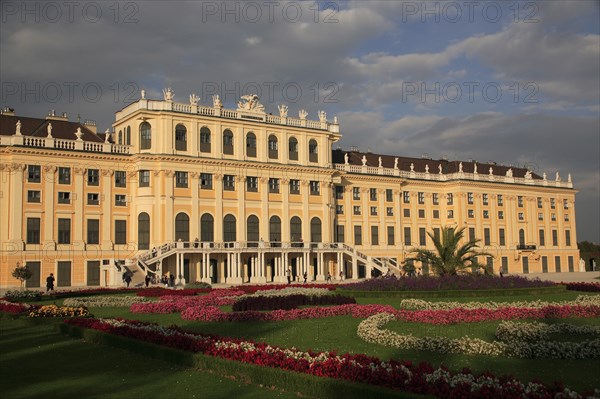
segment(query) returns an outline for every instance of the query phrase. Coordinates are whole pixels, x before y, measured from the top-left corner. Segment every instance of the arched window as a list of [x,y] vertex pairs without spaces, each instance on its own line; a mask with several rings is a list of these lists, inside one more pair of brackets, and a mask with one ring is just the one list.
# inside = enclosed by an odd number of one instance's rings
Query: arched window
[[223,222],[223,242],[229,242],[236,241],[236,219],[233,215],[229,214],[224,217]]
[[187,131],[186,127],[182,124],[177,124],[175,130],[175,149],[178,151],[187,151]]
[[319,218],[315,217],[311,219],[311,242],[321,242],[322,240],[321,225],[321,221]]
[[140,125],[140,149],[144,150],[145,149],[151,149],[151,125],[147,122],[143,121]]
[[130,145],[131,145],[131,128],[129,125],[126,130],[126,139],[125,144]]
[[123,144],[123,134],[121,130],[120,130],[118,134],[118,144]]
[[207,127],[202,127],[200,131],[200,152],[206,152],[210,153],[211,151],[211,132],[209,128]]
[[233,133],[230,129],[225,129],[223,133],[223,154],[233,155],[234,154],[234,150]]
[[257,216],[253,215],[252,215],[247,218],[247,241],[250,243],[256,243],[260,240],[259,233],[259,220]]
[[291,218],[290,223],[290,241],[293,242],[300,242],[302,239],[302,222],[300,218],[296,216],[295,216]]
[[149,249],[150,239],[150,217],[147,213],[143,212],[138,215],[138,249]]
[[206,213],[201,216],[200,226],[201,242],[214,242],[214,217],[210,214]]
[[270,159],[278,159],[278,140],[276,136],[271,134],[268,138],[268,154]]
[[175,239],[177,242],[180,238],[183,241],[189,241],[189,216],[183,212],[177,214],[175,220]]
[[312,139],[309,142],[309,161],[312,162],[318,162],[318,146],[316,140]]
[[277,216],[273,216],[270,218],[269,225],[269,241],[273,243],[274,242],[281,242],[281,219]]
[[249,132],[246,137],[246,153],[248,157],[256,157],[257,153],[257,142],[255,134],[253,132]]
[[520,229],[519,232],[519,244],[520,246],[524,246],[525,244],[525,233],[524,229]]
[[298,160],[298,140],[293,137],[289,139],[289,156],[288,156],[290,160]]

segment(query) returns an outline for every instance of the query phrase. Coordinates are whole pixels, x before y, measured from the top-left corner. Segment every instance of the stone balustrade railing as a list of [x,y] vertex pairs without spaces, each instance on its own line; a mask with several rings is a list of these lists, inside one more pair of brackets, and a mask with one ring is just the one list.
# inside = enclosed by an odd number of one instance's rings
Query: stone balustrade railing
[[400,177],[410,179],[441,181],[466,180],[495,182],[541,186],[568,188],[574,188],[571,181],[552,180],[514,177],[496,175],[460,172],[443,174],[437,173],[428,173],[411,171],[407,171],[391,168],[344,164],[335,164],[335,169],[351,173],[392,176]]
[[102,142],[90,142],[75,140],[60,139],[56,138],[23,136],[11,135],[13,136],[0,136],[0,145],[7,146],[19,146],[43,148],[48,148],[66,150],[77,150],[91,152],[107,153],[126,154],[130,154],[130,146],[126,145]]

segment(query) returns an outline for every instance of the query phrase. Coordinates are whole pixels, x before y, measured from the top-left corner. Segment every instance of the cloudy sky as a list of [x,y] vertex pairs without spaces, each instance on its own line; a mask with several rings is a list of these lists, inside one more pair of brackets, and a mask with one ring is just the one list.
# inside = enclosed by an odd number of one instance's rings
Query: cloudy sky
[[150,98],[161,98],[162,87],[173,87],[176,100],[187,102],[189,93],[195,93],[208,105],[212,94],[217,92],[231,108],[241,94],[258,93],[268,112],[277,113],[277,104],[287,103],[293,116],[303,107],[314,120],[318,110],[325,110],[330,119],[337,114],[343,135],[340,147],[354,146],[388,154],[472,159],[531,167],[537,173],[572,175],[577,190],[578,240],[600,241],[600,34],[598,1],[511,1],[429,2],[401,1],[300,2],[270,1],[246,2],[139,1],[121,2],[37,2],[1,1],[0,54],[1,105],[15,108],[18,115],[43,116],[51,109],[97,121],[101,132],[110,127],[116,111],[137,98],[142,87]]

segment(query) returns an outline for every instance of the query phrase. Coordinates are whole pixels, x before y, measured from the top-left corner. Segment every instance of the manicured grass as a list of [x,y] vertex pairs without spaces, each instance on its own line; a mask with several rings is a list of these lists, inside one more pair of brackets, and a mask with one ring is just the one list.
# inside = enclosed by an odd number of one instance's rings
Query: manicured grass
[[0,345],[0,372],[3,398],[166,398],[293,398],[297,395],[246,384],[238,380],[229,379],[204,371],[189,369],[127,351],[72,339],[57,332],[56,323],[51,321],[33,324],[26,320],[16,320],[2,319],[0,323],[1,334]]

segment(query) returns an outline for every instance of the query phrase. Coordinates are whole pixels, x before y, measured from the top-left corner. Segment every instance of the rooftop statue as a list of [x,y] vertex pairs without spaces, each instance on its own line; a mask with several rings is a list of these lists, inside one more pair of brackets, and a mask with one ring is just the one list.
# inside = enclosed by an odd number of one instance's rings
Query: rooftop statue
[[164,100],[167,101],[173,101],[174,97],[174,93],[171,88],[165,88],[167,89],[163,89]]
[[284,104],[278,106],[280,117],[285,118],[288,116],[288,106]]
[[459,173],[463,173],[463,165],[461,161],[459,164]]
[[212,97],[213,103],[213,107],[216,108],[223,108],[223,105],[218,94],[214,94]]
[[51,134],[53,127],[52,129],[52,125],[50,122],[47,127],[47,136],[48,138],[52,138],[52,132]]
[[532,179],[532,175],[531,171],[527,170],[527,171],[524,176],[526,180],[527,179]]
[[258,95],[254,94],[249,95],[245,95],[241,97],[241,101],[238,102],[238,110],[260,112],[265,113],[265,107],[259,101]]
[[561,181],[561,179],[559,173],[560,172],[556,172],[555,181]]
[[493,169],[491,166],[489,169],[489,174],[490,176],[493,175]]
[[326,114],[326,112],[324,111],[318,111],[318,115],[320,122],[321,122],[323,123],[327,121]]
[[429,171],[429,167],[427,163],[425,166],[425,173],[427,173],[428,175]]
[[397,171],[398,167],[398,163],[399,159],[397,156],[394,160],[394,169],[396,169]]
[[512,168],[511,169],[510,167],[506,173],[506,177],[511,177],[511,178],[513,177],[513,173]]
[[191,93],[189,97],[190,105],[197,105],[200,99],[201,98],[194,93]]
[[144,89],[142,89],[141,92],[141,99],[145,99],[145,95],[146,93]]
[[348,165],[349,163],[349,158],[348,153],[345,153],[344,156],[344,161],[345,165]]
[[362,165],[365,166],[366,166],[367,160],[366,156],[364,154],[361,160],[362,161]]
[[303,109],[302,108],[299,112],[299,118],[303,120],[307,118],[308,112]]
[[382,166],[382,158],[383,157],[379,156],[378,161],[379,165],[378,165],[380,169]]
[[478,174],[477,164],[475,162],[474,165],[474,169],[473,173],[476,174]]
[[21,127],[22,125],[20,120],[18,120],[16,124],[16,129],[15,134],[16,136],[20,136],[22,135],[21,132]]
[[414,163],[411,163],[410,166],[410,171],[413,172],[414,172]]

